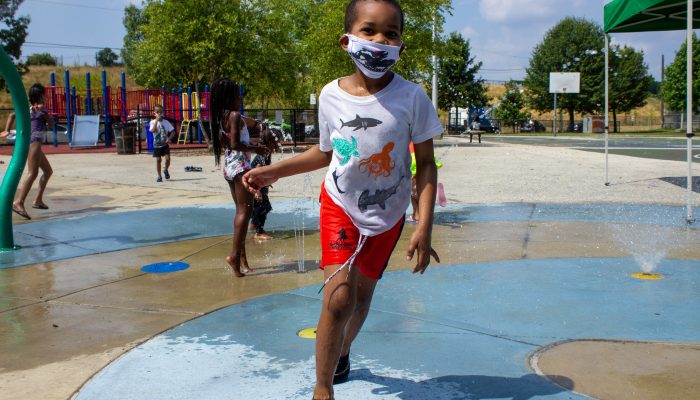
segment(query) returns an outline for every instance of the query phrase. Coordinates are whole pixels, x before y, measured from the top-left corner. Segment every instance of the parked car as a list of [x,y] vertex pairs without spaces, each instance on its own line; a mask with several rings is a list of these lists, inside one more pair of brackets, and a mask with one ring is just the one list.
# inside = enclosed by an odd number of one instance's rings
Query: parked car
[[524,133],[535,133],[546,132],[546,128],[543,123],[537,120],[527,120],[521,123],[520,131]]
[[[58,143],[68,143],[68,136],[66,126],[59,124],[56,125],[57,131],[57,139]],[[54,134],[53,130],[42,131],[43,139],[42,143],[47,144],[53,143],[54,138]],[[16,140],[16,130],[11,130],[6,138],[6,143],[14,145]]]
[[491,120],[489,119],[483,118],[478,122],[479,126],[479,130],[483,131],[483,132],[499,134],[500,132],[500,128],[498,124],[492,124]]

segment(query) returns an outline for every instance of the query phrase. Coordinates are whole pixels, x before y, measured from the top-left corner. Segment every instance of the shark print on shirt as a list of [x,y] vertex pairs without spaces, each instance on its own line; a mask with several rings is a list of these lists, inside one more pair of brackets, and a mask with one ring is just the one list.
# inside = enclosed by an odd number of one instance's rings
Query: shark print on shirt
[[346,127],[356,128],[352,131],[356,131],[360,129],[364,128],[365,131],[369,128],[375,127],[383,123],[380,120],[371,118],[363,118],[356,114],[356,118],[352,121],[344,122],[341,118],[340,120],[341,124],[341,128]]
[[379,189],[375,190],[375,194],[370,196],[370,190],[364,190],[361,194],[358,200],[358,207],[361,212],[365,212],[369,206],[378,205],[382,210],[386,210],[386,200],[395,194],[399,185],[404,178],[403,175],[396,183],[396,184],[386,189]]

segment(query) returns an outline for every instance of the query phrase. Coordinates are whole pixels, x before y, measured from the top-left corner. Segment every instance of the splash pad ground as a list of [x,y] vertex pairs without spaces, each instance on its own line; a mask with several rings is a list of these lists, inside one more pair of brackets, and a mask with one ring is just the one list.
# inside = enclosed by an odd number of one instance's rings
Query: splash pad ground
[[[439,212],[433,238],[444,262],[421,277],[411,275],[402,254],[412,227],[407,227],[377,293],[369,320],[353,351],[351,381],[338,387],[338,398],[587,398],[687,398],[697,392],[700,290],[700,231],[684,224],[684,189],[658,178],[684,174],[683,163],[613,156],[614,181],[609,189],[592,172],[601,156],[567,149],[488,144],[461,147],[462,142],[449,138],[436,152],[447,163],[441,172],[450,205]],[[15,228],[15,237],[22,250],[0,256],[0,309],[3,358],[0,362],[0,397],[38,399],[75,397],[79,399],[204,398],[309,398],[313,375],[313,341],[295,333],[315,325],[321,298],[315,294],[322,277],[315,267],[318,250],[312,188],[305,194],[276,187],[286,198],[273,198],[274,211],[268,223],[277,238],[269,243],[248,242],[248,255],[258,272],[243,279],[231,278],[222,261],[229,248],[231,206],[219,175],[210,169],[200,174],[178,172],[168,186],[151,183],[152,158],[113,155],[111,174],[94,155],[79,157],[91,174],[80,173],[75,160],[55,160],[56,180],[49,186],[52,209]],[[620,238],[620,232],[663,232],[664,253],[655,270],[665,279],[650,282],[629,277],[640,269],[632,249],[650,245],[633,236]],[[294,230],[299,207],[305,208],[305,263],[298,263]],[[158,262],[187,262],[189,268],[173,273],[147,274],[139,268]],[[174,159],[174,165],[207,165],[209,158]]]

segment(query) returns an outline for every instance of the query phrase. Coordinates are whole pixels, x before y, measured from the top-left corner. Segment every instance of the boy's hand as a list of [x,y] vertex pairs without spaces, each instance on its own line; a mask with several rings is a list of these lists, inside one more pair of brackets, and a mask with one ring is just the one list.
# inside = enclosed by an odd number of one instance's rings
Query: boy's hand
[[245,188],[249,191],[254,194],[264,187],[270,185],[278,180],[274,173],[272,173],[268,167],[263,167],[259,168],[255,168],[251,170],[244,174],[241,180]]
[[431,255],[439,264],[440,260],[438,254],[430,245],[430,238],[428,234],[417,229],[412,235],[410,239],[407,254],[407,260],[411,261],[416,251],[418,252],[416,264],[412,272],[414,273],[419,272],[423,274],[429,265]]
[[254,199],[257,201],[262,201],[262,195],[261,191],[256,191],[254,195]]

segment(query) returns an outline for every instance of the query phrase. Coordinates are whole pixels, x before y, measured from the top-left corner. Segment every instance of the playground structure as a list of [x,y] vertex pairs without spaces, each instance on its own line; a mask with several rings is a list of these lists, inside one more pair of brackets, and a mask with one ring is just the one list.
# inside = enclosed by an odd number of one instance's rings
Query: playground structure
[[[105,147],[111,147],[114,136],[114,124],[137,122],[139,132],[139,139],[149,139],[149,133],[145,123],[152,115],[154,107],[159,104],[164,107],[164,115],[174,126],[178,133],[177,144],[193,143],[202,144],[208,130],[210,93],[208,84],[203,86],[203,90],[197,91],[190,85],[178,85],[169,89],[163,86],[159,89],[142,89],[128,90],[126,83],[126,74],[121,72],[121,85],[114,88],[108,84],[105,70],[102,71],[101,88],[92,88],[90,71],[85,74],[85,89],[79,89],[72,85],[70,71],[65,70],[64,86],[56,85],[55,72],[50,74],[50,85],[45,87],[46,108],[57,124],[65,123],[68,143],[72,142],[75,116],[80,115],[99,115],[103,127],[101,135]],[[241,112],[250,117],[269,124],[277,132],[279,141],[295,145],[299,142],[317,142],[317,118],[315,109],[252,109],[246,110],[242,108]],[[58,131],[54,124],[53,141],[54,146],[58,146]],[[241,94],[243,98],[244,88],[241,84]],[[141,134],[141,129],[145,129],[145,134]]]
[[[66,122],[68,141],[72,138],[73,123],[76,115],[100,115],[104,129],[104,145],[109,148],[112,144],[112,124],[132,121],[147,118],[152,114],[153,107],[158,104],[163,105],[165,117],[172,121],[179,134],[178,143],[184,143],[189,136],[189,127],[197,127],[197,142],[202,144],[202,128],[198,121],[209,121],[209,88],[206,84],[203,91],[197,92],[190,86],[179,85],[168,90],[163,86],[159,89],[147,89],[128,90],[126,84],[126,74],[121,72],[121,85],[113,89],[107,82],[106,71],[102,70],[102,84],[100,90],[91,87],[91,77],[88,71],[85,76],[86,88],[81,90],[71,85],[70,70],[65,70],[65,86],[57,86],[54,72],[50,77],[50,85],[45,88],[46,107],[50,115],[54,117],[56,122]],[[54,126],[54,146],[58,145],[56,128]]]

